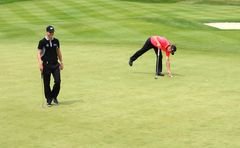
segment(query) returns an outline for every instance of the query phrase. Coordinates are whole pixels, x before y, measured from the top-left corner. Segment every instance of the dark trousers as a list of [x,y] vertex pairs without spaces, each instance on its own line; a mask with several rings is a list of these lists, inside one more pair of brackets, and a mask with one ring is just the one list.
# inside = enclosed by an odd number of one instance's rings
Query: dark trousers
[[[147,39],[147,40],[141,49],[139,49],[131,58],[130,56],[130,60],[134,61],[143,54],[152,48],[154,49],[156,56],[156,71],[157,73],[161,73],[162,71],[162,53],[160,49],[159,60],[158,64],[157,63],[157,58],[158,48],[152,45],[151,40],[150,42],[150,38]],[[157,65],[160,65],[159,66],[158,72],[157,69]]]
[[[44,64],[43,73],[44,88],[45,98],[46,98],[48,103],[51,103],[53,99],[53,98],[57,98],[58,95],[60,90],[60,82],[61,84],[60,71],[59,64]],[[50,85],[51,73],[53,76],[54,80],[54,84],[52,89],[51,91]]]

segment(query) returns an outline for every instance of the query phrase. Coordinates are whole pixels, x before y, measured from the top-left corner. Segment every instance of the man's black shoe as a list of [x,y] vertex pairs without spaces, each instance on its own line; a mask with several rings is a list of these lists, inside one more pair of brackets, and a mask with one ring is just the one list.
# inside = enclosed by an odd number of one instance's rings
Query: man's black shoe
[[53,98],[53,102],[58,105],[59,103],[57,99],[58,98]]
[[52,106],[51,103],[47,103],[47,106],[50,107]]
[[47,106],[49,107],[53,106],[51,105],[52,101],[51,99],[47,99]]
[[164,74],[160,73],[158,73],[158,76],[164,76]]
[[133,62],[130,58],[129,63],[129,65],[132,66],[133,64]]

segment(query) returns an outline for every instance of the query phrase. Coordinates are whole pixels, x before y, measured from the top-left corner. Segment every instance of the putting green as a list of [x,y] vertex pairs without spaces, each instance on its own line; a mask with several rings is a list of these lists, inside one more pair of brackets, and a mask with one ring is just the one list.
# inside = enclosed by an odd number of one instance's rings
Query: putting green
[[[239,21],[240,8],[239,1],[229,1],[225,6],[224,1],[181,1],[169,3],[153,3],[145,1],[95,0],[72,0],[12,1],[3,1],[0,7],[0,71],[0,146],[9,148],[16,147],[22,148],[39,147],[49,148],[84,147],[120,148],[125,147],[145,147],[184,148],[189,147],[200,148],[204,147],[219,148],[238,148],[240,144],[239,140],[240,132],[239,126],[240,118],[239,110],[240,82],[240,49],[240,31],[223,31],[202,25],[206,22]],[[60,105],[49,108],[42,108],[42,89],[40,75],[37,64],[36,53],[37,43],[44,35],[45,27],[50,24],[56,27],[56,37],[60,39],[65,68],[62,72],[62,85],[59,97]],[[171,56],[171,64],[174,78],[161,77],[157,80],[154,79],[155,59],[154,51],[149,51],[136,61],[132,67],[128,66],[129,57],[140,48],[148,37],[157,33],[168,38],[177,45],[178,49],[175,56]],[[166,72],[165,65],[162,71]]]

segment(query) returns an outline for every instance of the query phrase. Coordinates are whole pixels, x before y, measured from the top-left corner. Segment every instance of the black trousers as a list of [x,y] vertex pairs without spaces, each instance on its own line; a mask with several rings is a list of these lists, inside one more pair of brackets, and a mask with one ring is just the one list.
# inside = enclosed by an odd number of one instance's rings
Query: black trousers
[[[161,73],[162,71],[162,53],[160,49],[159,59],[158,65],[157,63],[157,58],[158,48],[152,45],[150,38],[148,38],[142,48],[137,51],[131,58],[130,56],[130,60],[134,61],[143,54],[152,48],[154,49],[156,56],[156,71],[157,73]],[[159,64],[159,68],[157,70],[157,64],[158,66]]]
[[[43,72],[43,76],[44,88],[45,98],[46,98],[48,103],[51,103],[53,99],[53,98],[57,98],[58,95],[60,90],[60,82],[61,84],[60,71],[59,65],[58,63],[56,64],[44,64]],[[54,80],[54,84],[52,89],[51,90],[50,85],[51,73],[53,76]]]

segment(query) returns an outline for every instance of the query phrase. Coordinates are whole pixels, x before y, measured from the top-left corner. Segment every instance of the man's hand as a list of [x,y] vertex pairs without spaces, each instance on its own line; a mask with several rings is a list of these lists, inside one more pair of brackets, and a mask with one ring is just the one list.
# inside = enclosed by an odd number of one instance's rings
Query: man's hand
[[168,71],[168,76],[172,78],[173,76],[170,71],[169,73]]
[[42,74],[43,70],[43,64],[41,64],[43,63],[39,64],[39,68]]
[[63,70],[64,68],[64,67],[63,63],[60,63],[60,70]]

